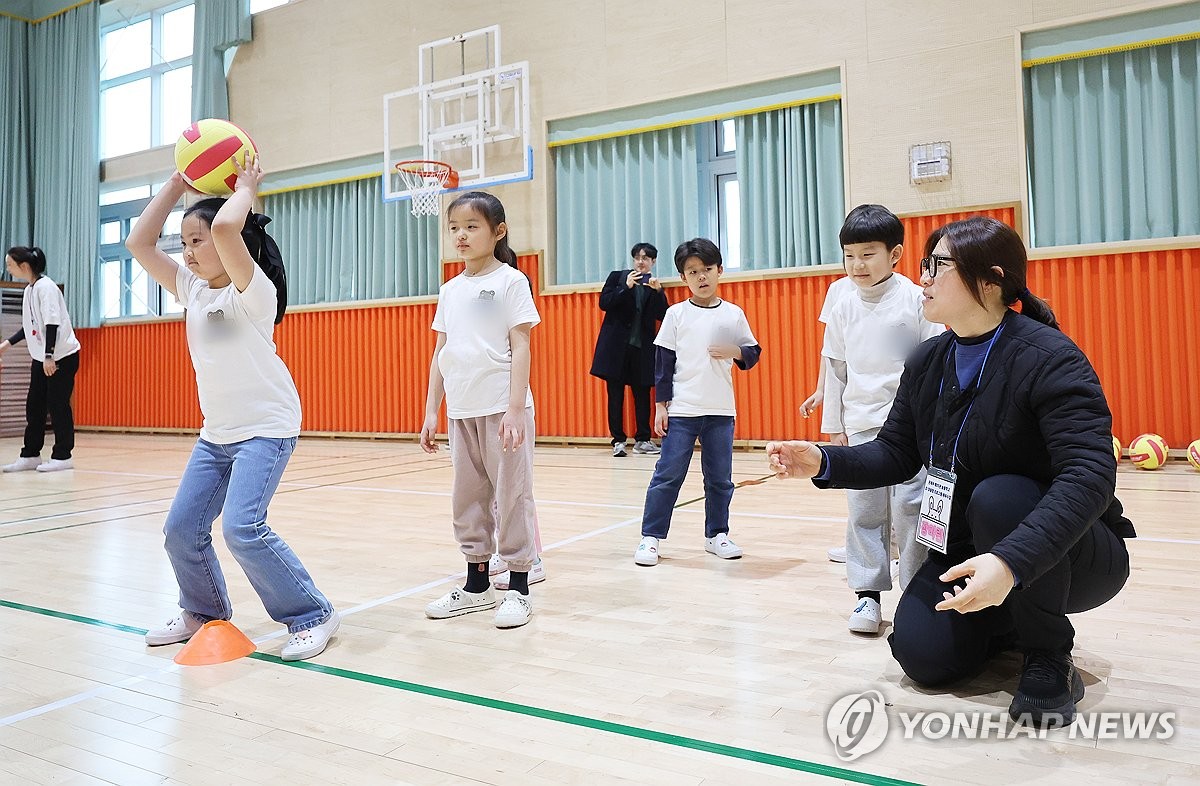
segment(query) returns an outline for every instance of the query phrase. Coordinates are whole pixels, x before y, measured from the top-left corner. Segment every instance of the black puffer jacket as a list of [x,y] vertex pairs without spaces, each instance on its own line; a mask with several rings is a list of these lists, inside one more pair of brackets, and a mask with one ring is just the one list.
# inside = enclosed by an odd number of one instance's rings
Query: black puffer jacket
[[[1101,520],[1122,538],[1136,535],[1114,494],[1116,465],[1112,451],[1111,414],[1095,371],[1082,351],[1063,333],[1010,310],[991,352],[957,448],[957,480],[951,514],[948,555],[931,552],[932,558],[952,565],[975,554],[965,512],[974,489],[984,478],[1004,474],[1025,475],[1049,487],[1041,502],[1020,525],[991,551],[1005,561],[1023,584],[1029,585],[1059,561],[1095,520]],[[872,488],[904,482],[929,460],[943,373],[949,388],[955,379],[951,359],[955,336],[949,332],[924,342],[907,360],[893,408],[877,439],[855,448],[824,447],[829,467],[828,481],[814,481],[819,487]],[[937,423],[935,464],[946,469],[963,412]]]
[[[625,283],[631,269],[610,272],[600,295],[599,306],[605,313],[599,333],[590,374],[605,379],[643,386],[654,385],[654,371],[656,324],[664,318],[668,303],[664,291],[646,286],[644,292],[645,297],[640,321],[635,325],[637,314],[635,288],[628,288]],[[625,353],[633,330],[638,330],[642,349],[635,379],[623,379]]]

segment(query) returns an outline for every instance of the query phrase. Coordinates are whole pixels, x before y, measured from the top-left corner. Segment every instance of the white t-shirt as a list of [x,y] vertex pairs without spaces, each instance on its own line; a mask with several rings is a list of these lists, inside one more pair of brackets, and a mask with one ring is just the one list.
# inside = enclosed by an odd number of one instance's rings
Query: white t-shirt
[[[446,342],[439,356],[438,363],[444,382],[448,418],[456,419],[479,417],[504,412],[509,404],[512,357],[508,331],[521,324],[538,325],[540,318],[533,301],[529,280],[519,271],[507,264],[502,265],[483,276],[471,276],[461,273],[441,286],[432,329],[446,334]],[[534,407],[531,389],[526,396],[526,407]]]
[[732,377],[733,359],[717,360],[708,355],[708,346],[716,344],[743,346],[757,345],[746,316],[738,306],[723,300],[713,307],[700,307],[688,299],[668,308],[655,341],[656,345],[676,352],[676,364],[673,382],[673,396],[668,412],[673,416],[736,415]]
[[819,321],[825,324],[829,324],[829,315],[834,305],[845,296],[854,292],[857,288],[850,276],[842,276],[829,284],[819,317]]
[[944,331],[943,325],[928,322],[923,315],[921,287],[895,272],[882,286],[883,294],[879,302],[868,302],[860,290],[840,298],[830,310],[823,355],[832,360],[845,362],[847,381],[840,397],[830,394],[830,384],[837,388],[839,381],[828,378],[821,430],[826,433],[855,433],[881,427],[885,421],[895,397],[906,358],[923,341]]
[[201,439],[218,444],[230,444],[255,437],[284,438],[299,436],[301,421],[300,399],[290,372],[276,352],[273,336],[277,299],[275,287],[263,271],[255,264],[252,278],[245,291],[240,293],[233,284],[216,289],[181,265],[177,273],[178,300],[186,309],[186,328],[190,355],[196,374],[199,402],[204,418]]
[[79,351],[81,347],[75,335],[63,295],[53,280],[43,275],[23,290],[22,311],[22,324],[29,354],[36,361],[45,361],[45,325],[58,324],[53,355],[55,362]]

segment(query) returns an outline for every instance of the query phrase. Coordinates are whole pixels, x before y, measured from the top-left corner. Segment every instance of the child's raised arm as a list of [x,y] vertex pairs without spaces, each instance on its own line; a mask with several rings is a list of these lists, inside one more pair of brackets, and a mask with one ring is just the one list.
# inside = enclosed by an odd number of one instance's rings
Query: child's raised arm
[[244,292],[249,285],[256,265],[241,235],[264,175],[259,158],[251,158],[248,153],[245,163],[232,159],[238,174],[234,192],[216,214],[211,225],[211,233],[214,245],[227,274],[239,292]]
[[126,247],[138,262],[159,285],[177,297],[177,277],[180,265],[156,246],[167,218],[187,189],[181,176],[177,171],[168,180],[147,206],[133,227],[126,241]]

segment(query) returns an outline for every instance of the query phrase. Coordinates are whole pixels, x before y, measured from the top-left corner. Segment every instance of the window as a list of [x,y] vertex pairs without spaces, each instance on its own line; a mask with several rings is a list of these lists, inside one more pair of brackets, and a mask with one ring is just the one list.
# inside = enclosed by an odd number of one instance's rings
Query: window
[[741,265],[741,234],[740,230],[741,218],[739,182],[736,173],[717,176],[717,213],[718,233],[723,258],[727,268],[738,269]]
[[123,155],[173,142],[180,131],[189,124],[191,112],[191,66],[195,7],[189,2],[172,4],[147,16],[134,18],[104,29],[101,42],[100,147],[102,159]]
[[1200,85],[1200,3],[1194,2],[1022,34],[1026,145],[1031,241],[1041,247],[1200,235],[1200,160],[1195,153],[1200,117],[1197,111]]
[[699,160],[700,181],[701,226],[703,235],[717,240],[726,269],[735,270],[741,268],[740,227],[741,214],[736,154],[737,146],[735,119],[727,118],[708,124],[706,134],[708,138],[700,148],[708,153]]
[[628,262],[628,248],[635,242],[651,242],[659,248],[661,273],[672,276],[669,251],[688,238],[704,236],[719,244],[726,269],[741,271],[811,266],[840,261],[837,237],[845,200],[841,135],[840,71],[826,71],[551,121],[546,139],[552,153],[555,201],[555,253],[552,263],[555,284],[602,283],[611,271]]
[[[148,185],[101,195],[100,212],[100,251],[99,292],[101,315],[102,319],[181,313],[183,309],[169,292],[162,289],[129,254],[124,244],[133,224],[149,202],[151,189]],[[183,210],[171,212],[165,224],[160,247],[178,262],[182,262],[182,244],[180,234]],[[114,201],[114,198],[122,198],[128,201]]]
[[718,156],[732,155],[736,153],[737,146],[736,141],[736,122],[731,118],[716,121],[716,152]]

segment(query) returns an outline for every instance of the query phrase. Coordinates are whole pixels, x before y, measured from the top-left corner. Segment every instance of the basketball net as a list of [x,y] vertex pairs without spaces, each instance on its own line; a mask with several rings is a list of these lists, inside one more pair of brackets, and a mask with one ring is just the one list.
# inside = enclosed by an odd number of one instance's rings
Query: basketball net
[[439,215],[441,206],[440,196],[444,188],[457,186],[457,175],[449,164],[430,160],[411,160],[397,163],[396,169],[411,195],[411,212],[413,216]]

